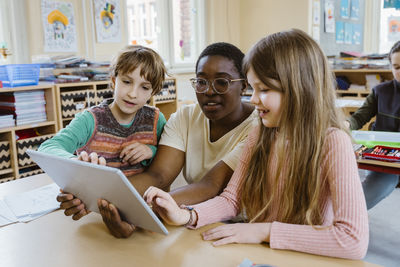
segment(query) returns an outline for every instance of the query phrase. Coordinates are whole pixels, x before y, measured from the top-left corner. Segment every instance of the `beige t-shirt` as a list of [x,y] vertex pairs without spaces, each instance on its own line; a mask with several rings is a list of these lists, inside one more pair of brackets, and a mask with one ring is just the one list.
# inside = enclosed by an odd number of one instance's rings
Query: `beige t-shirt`
[[210,130],[209,121],[203,113],[198,103],[181,107],[176,113],[172,114],[164,128],[159,145],[166,145],[185,152],[185,165],[183,169],[183,175],[188,183],[198,182],[218,161],[223,160],[233,171],[238,163],[245,140],[250,130],[258,124],[258,115],[256,110],[243,122],[215,142],[210,142]]

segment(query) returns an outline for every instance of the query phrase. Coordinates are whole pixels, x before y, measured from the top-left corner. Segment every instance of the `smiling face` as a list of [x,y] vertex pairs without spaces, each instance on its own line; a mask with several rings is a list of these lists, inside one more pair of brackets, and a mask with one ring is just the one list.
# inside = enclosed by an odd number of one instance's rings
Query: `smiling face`
[[[251,102],[256,108],[258,112],[264,126],[270,128],[279,127],[279,123],[281,115],[283,96],[282,92],[271,88],[264,84],[257,76],[253,69],[254,68],[250,68],[247,74],[247,78],[249,83],[253,89],[253,93],[251,98]],[[272,84],[278,88],[280,87],[280,83],[275,80],[271,80],[271,84]]]
[[216,55],[211,56],[205,56],[199,60],[197,70],[196,77],[205,79],[209,81],[210,86],[206,92],[202,93],[196,93],[197,99],[202,110],[206,117],[212,121],[220,120],[226,118],[236,111],[241,104],[241,93],[245,86],[244,81],[231,82],[227,92],[223,94],[218,94],[213,91],[211,85],[212,81],[217,78],[240,79],[241,77],[232,60],[222,56]]
[[114,94],[114,100],[110,107],[113,114],[119,123],[126,124],[130,123],[133,119],[137,111],[144,106],[151,97],[153,89],[151,83],[142,76],[140,76],[141,67],[139,66],[132,72],[125,74],[118,74],[116,78],[112,79],[113,84],[115,89]]

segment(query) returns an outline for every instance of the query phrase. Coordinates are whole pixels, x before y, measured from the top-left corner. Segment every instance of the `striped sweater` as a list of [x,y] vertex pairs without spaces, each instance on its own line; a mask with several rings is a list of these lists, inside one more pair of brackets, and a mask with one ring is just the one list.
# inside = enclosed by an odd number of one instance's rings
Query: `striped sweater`
[[[278,200],[271,204],[272,213],[267,215],[265,222],[271,223],[270,242],[271,248],[292,250],[328,256],[355,259],[360,259],[364,257],[367,251],[369,238],[368,217],[365,201],[359,176],[357,166],[349,136],[344,132],[335,128],[331,128],[327,135],[324,150],[325,154],[321,168],[324,174],[330,169],[328,181],[323,189],[326,193],[322,195],[321,202],[323,206],[323,215],[325,228],[319,229],[309,225],[300,225],[280,222],[276,220],[279,210]],[[229,183],[221,195],[202,203],[193,206],[198,215],[197,228],[212,223],[231,219],[239,213],[241,191],[247,165],[250,159],[252,150],[257,141],[259,129],[255,129],[249,136],[240,161]]]
[[128,145],[138,142],[149,145],[157,146],[157,125],[159,114],[159,110],[156,108],[148,106],[144,106],[136,112],[134,123],[128,128],[121,125],[114,117],[107,103],[103,102],[102,104],[91,108],[89,110],[93,115],[95,122],[95,129],[89,141],[82,147],[76,150],[78,155],[81,151],[85,151],[89,154],[94,151],[100,156],[104,157],[107,162],[107,166],[113,167],[121,169],[127,177],[144,171],[144,166],[140,163],[132,165],[127,162],[122,162],[120,155],[121,151]]

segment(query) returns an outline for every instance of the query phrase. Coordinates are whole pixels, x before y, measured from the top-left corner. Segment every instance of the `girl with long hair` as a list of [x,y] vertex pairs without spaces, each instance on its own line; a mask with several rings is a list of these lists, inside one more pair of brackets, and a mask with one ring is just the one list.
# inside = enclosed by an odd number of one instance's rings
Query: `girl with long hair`
[[246,56],[244,62],[244,69],[249,83],[253,89],[251,101],[258,111],[261,124],[249,136],[240,161],[229,183],[222,194],[205,202],[190,207],[184,206],[178,207],[169,194],[153,187],[147,190],[144,197],[167,223],[175,225],[184,225],[190,228],[197,228],[211,223],[229,220],[242,212],[246,216],[247,223],[226,224],[209,230],[202,235],[205,240],[217,240],[212,244],[219,245],[230,243],[269,243],[271,248],[294,250],[321,255],[354,259],[359,259],[365,256],[368,245],[368,216],[350,136],[346,133],[342,118],[335,107],[335,90],[333,76],[325,56],[317,43],[304,32],[295,29],[270,35],[257,42]]

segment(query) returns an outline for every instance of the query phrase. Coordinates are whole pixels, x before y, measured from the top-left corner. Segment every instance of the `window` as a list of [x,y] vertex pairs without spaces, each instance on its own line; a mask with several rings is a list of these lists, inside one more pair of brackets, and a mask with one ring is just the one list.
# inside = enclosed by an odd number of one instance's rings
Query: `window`
[[[193,71],[193,67],[198,55],[205,44],[204,17],[204,0],[127,0],[127,17],[129,32],[129,44],[138,44],[150,47],[158,52],[163,58],[167,66],[173,71],[188,70]],[[140,12],[134,13],[135,9]]]
[[379,43],[379,53],[388,53],[395,42],[400,40],[400,10],[393,8],[384,8],[383,1],[381,1],[380,18],[380,26],[379,30],[380,34]]

